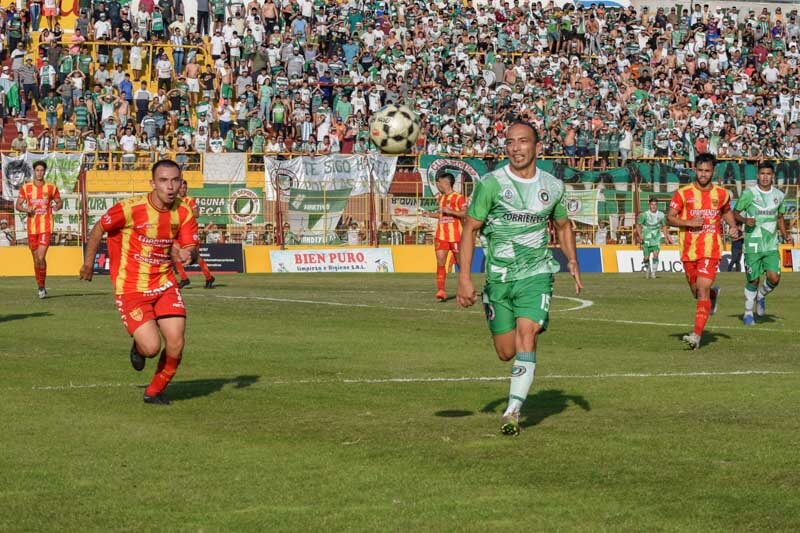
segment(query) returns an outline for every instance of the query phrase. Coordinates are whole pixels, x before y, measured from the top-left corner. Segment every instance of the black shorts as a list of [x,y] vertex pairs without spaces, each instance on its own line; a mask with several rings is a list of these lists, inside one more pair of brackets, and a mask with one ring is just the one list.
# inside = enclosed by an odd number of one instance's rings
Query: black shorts
[[607,151],[602,150],[598,152],[598,155],[600,159],[607,161],[609,157],[609,152]]

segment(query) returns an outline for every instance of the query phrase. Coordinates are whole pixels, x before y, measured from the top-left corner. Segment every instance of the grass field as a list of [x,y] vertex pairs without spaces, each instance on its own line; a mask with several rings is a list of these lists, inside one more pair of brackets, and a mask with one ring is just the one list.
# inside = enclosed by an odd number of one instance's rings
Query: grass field
[[682,277],[670,274],[651,281],[636,275],[586,275],[584,302],[562,298],[573,295],[569,278],[558,277],[549,331],[539,339],[537,378],[523,412],[523,433],[516,438],[499,435],[499,420],[506,401],[509,366],[496,360],[480,309],[458,310],[453,302],[433,303],[433,276],[387,275],[286,275],[223,276],[215,290],[200,289],[200,277],[184,293],[190,315],[184,362],[168,392],[174,403],[168,407],[144,405],[140,399],[153,367],[136,374],[128,363],[129,341],[115,309],[108,280],[100,276],[92,284],[64,278],[50,278],[50,299],[38,301],[33,278],[0,278],[0,530],[57,531],[231,531],[412,530],[433,531],[542,530],[749,531],[800,529],[800,416],[800,276],[789,274],[768,300],[767,317],[752,329],[741,326],[742,275],[721,274],[722,300],[699,351],[687,351],[679,338],[689,331],[694,307]]

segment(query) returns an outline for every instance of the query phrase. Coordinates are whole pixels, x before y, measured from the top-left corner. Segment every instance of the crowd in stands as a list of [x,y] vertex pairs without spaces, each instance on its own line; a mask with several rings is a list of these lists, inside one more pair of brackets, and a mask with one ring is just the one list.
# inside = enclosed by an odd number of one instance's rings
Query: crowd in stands
[[[691,163],[698,152],[714,152],[718,157],[796,159],[800,156],[800,18],[798,11],[713,9],[698,3],[689,8],[648,9],[556,8],[553,4],[523,0],[476,0],[469,2],[406,0],[199,0],[197,16],[184,16],[180,0],[141,0],[135,12],[128,0],[80,1],[81,14],[72,28],[62,28],[52,0],[30,0],[27,9],[6,8],[0,19],[4,56],[11,61],[0,74],[2,117],[16,118],[21,133],[12,146],[16,149],[146,152],[361,153],[373,149],[368,138],[369,115],[388,103],[402,103],[419,112],[423,130],[414,152],[487,156],[502,154],[504,125],[520,117],[538,126],[545,154],[565,157],[573,167],[600,168],[622,164],[628,158],[670,157]],[[27,109],[42,110],[48,127],[40,136],[28,132]]]

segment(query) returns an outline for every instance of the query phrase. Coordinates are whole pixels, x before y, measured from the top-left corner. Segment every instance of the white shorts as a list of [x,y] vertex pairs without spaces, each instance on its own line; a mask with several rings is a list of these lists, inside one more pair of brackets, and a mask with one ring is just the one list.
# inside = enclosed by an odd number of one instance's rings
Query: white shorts
[[186,82],[188,87],[188,91],[192,93],[199,93],[200,90],[199,85],[199,80],[196,78],[186,78]]

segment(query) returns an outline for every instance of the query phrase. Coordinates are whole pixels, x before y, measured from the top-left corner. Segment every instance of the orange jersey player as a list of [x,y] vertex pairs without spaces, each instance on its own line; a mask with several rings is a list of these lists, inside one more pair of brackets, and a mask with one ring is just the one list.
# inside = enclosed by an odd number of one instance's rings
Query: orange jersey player
[[33,165],[34,173],[33,182],[24,184],[20,190],[16,205],[16,210],[27,212],[27,222],[28,242],[33,257],[35,276],[37,281],[39,298],[46,298],[47,292],[45,283],[47,271],[46,256],[50,242],[54,224],[53,217],[54,212],[60,210],[63,204],[58,189],[54,184],[45,182],[44,178],[47,168],[45,161],[38,161]]
[[445,289],[445,283],[447,270],[446,266],[449,253],[452,252],[455,261],[458,261],[458,245],[461,238],[462,220],[466,215],[466,200],[463,195],[453,190],[455,179],[449,172],[440,171],[436,179],[436,184],[440,193],[437,230],[435,236],[435,251],[437,263],[437,272],[436,276],[437,286],[436,298],[440,301],[444,301],[448,298]]
[[[188,195],[188,183],[184,180],[179,191],[179,197],[188,205],[196,219],[199,218],[199,209],[196,200]],[[198,257],[198,264],[204,276],[205,280],[204,288],[208,289],[213,288],[213,283],[215,282],[215,278],[211,273],[206,262],[202,258]],[[183,265],[178,261],[175,266],[181,279],[179,286],[182,289],[190,284],[190,281]]]
[[[144,403],[165,405],[170,403],[163,392],[175,374],[182,357],[186,316],[186,310],[177,281],[172,271],[172,264],[178,262],[189,264],[197,259],[198,227],[192,211],[177,195],[182,181],[181,168],[173,160],[161,160],[153,165],[151,183],[153,190],[145,196],[129,198],[115,205],[104,214],[91,231],[86,247],[85,260],[80,272],[81,279],[92,281],[94,259],[103,236],[107,232],[111,280],[114,287],[116,304],[126,329],[133,338],[130,361],[136,371],[144,370],[145,358],[160,356],[154,377],[144,393]],[[162,336],[165,345],[161,351]]]
[[738,233],[727,190],[712,183],[716,159],[712,154],[704,153],[697,157],[695,167],[696,177],[693,183],[679,189],[672,197],[667,217],[668,224],[680,228],[681,258],[688,284],[696,301],[694,328],[692,332],[684,336],[683,340],[693,349],[699,348],[702,334],[708,318],[716,312],[719,292],[719,288],[713,285],[717,272],[722,249],[722,220],[726,221],[731,229],[731,235],[735,237]]

